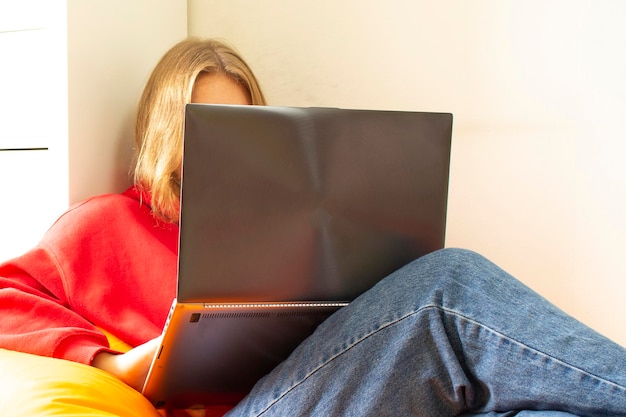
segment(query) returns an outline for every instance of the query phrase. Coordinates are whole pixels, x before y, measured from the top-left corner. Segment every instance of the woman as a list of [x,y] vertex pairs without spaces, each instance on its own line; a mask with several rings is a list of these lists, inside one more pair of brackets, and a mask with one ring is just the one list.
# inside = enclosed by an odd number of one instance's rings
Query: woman
[[[289,358],[255,386],[249,396],[229,412],[234,416],[280,415],[437,416],[475,415],[626,416],[626,351],[566,315],[487,260],[469,251],[446,249],[420,258],[387,278],[326,321]],[[73,207],[58,220],[35,249],[0,266],[0,304],[7,307],[0,325],[0,347],[85,363],[106,370],[136,389],[141,387],[175,291],[183,105],[188,102],[224,104],[266,104],[255,77],[237,53],[219,42],[190,39],[179,43],[165,55],[154,70],[141,99],[136,130],[137,150],[134,186],[121,195],[98,196]],[[108,348],[105,331],[136,347],[123,354]]]

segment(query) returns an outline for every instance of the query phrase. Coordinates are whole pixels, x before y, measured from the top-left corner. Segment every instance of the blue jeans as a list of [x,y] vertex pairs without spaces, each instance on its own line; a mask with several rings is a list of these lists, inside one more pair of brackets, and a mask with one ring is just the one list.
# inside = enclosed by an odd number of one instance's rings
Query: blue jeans
[[228,416],[537,416],[626,416],[626,350],[595,332],[564,313],[496,266],[477,254],[465,250],[445,249],[416,260],[383,280],[348,306],[335,313],[282,364],[257,384],[249,395]]

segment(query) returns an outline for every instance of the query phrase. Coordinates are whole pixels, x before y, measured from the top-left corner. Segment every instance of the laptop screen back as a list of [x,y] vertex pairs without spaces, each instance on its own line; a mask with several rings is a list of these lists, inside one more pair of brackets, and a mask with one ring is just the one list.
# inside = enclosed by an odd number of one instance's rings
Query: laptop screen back
[[263,106],[237,106],[190,104],[186,109],[181,205],[178,302],[350,301],[385,276],[412,260],[444,246],[452,121],[452,114],[317,108],[294,108]]

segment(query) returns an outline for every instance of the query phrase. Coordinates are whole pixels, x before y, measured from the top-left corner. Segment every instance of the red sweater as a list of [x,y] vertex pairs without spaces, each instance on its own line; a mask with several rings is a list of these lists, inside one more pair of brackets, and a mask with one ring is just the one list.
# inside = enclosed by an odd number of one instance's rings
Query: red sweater
[[[105,330],[132,346],[136,346],[160,335],[176,291],[179,226],[156,221],[146,201],[135,189],[131,188],[122,194],[113,194],[94,197],[72,207],[54,223],[37,247],[24,255],[0,265],[0,348],[65,359],[90,364],[98,351],[110,351],[107,339],[97,327]],[[226,406],[207,407],[207,416],[221,416],[232,407]]]
[[96,352],[109,349],[107,339],[96,327],[103,328],[134,347],[160,334],[176,291],[176,280],[178,229],[176,225],[160,223],[154,219],[147,204],[133,188],[122,194],[105,195],[92,198],[74,206],[61,216],[45,235],[39,245],[24,255],[0,265],[0,347],[19,351],[60,358],[90,364]]

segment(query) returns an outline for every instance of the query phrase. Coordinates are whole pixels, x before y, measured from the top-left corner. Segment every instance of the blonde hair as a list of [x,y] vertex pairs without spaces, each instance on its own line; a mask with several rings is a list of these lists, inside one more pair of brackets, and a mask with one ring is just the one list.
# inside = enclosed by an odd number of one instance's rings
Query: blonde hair
[[146,85],[140,100],[135,129],[135,151],[134,184],[142,193],[150,198],[149,203],[156,218],[173,223],[178,222],[180,203],[180,178],[185,104],[190,102],[195,81],[199,74],[204,72],[225,74],[242,85],[247,91],[253,105],[265,105],[266,103],[258,82],[252,71],[236,50],[221,41],[190,38],[175,45],[163,56],[154,69]]

